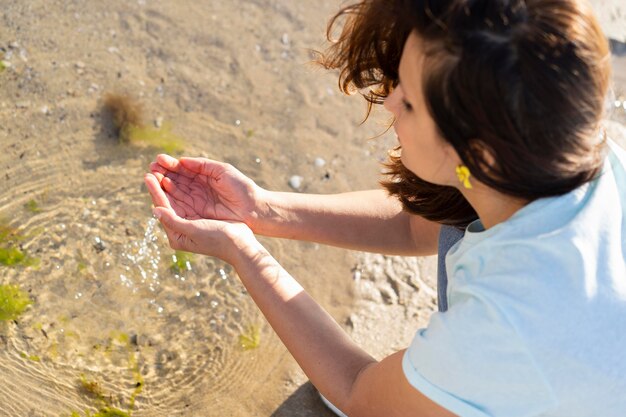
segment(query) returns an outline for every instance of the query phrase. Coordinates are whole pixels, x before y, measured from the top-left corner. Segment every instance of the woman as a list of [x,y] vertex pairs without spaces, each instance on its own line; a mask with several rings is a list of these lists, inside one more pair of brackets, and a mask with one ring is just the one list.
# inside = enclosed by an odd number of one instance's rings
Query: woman
[[[626,153],[605,137],[600,123],[610,74],[607,43],[588,5],[578,0],[364,0],[339,12],[347,19],[341,36],[322,60],[326,66],[340,69],[343,90],[366,89],[369,103],[382,103],[393,114],[400,154],[390,158],[386,192],[378,190],[325,197],[265,191],[230,165],[204,159],[159,156],[145,178],[155,206],[154,213],[163,225],[173,248],[219,257],[232,264],[258,306],[319,391],[349,416],[625,416],[626,408],[626,356],[622,354],[626,335]],[[410,346],[378,362],[362,351],[255,239],[255,234],[314,241],[361,250],[412,255],[440,254],[445,260],[440,290],[440,312],[433,314],[427,328],[419,330]]]

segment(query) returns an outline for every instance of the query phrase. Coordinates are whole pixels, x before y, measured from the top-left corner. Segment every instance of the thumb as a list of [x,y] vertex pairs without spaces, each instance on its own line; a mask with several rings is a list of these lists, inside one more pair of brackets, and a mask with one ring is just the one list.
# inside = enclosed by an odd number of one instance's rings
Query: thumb
[[176,214],[173,210],[163,207],[156,207],[152,209],[154,215],[166,228],[184,235],[190,236],[193,233],[194,229],[189,220],[182,218]]

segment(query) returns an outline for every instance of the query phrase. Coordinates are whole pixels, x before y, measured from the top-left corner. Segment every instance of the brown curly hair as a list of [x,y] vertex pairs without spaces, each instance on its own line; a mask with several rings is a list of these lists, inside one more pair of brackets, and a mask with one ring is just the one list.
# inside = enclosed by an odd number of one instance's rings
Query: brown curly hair
[[[529,201],[566,193],[594,178],[600,171],[606,146],[604,137],[599,132],[610,75],[610,58],[608,44],[589,5],[581,0],[364,0],[343,8],[328,22],[328,39],[342,21],[342,32],[318,61],[327,68],[340,70],[339,86],[346,93],[360,91],[369,104],[366,118],[374,104],[381,104],[397,84],[399,63],[405,41],[413,31],[425,41],[425,70],[422,82],[426,103],[442,137],[453,146],[474,177],[488,186],[508,195]],[[390,155],[383,187],[401,200],[406,210],[441,223],[463,227],[478,216],[457,188],[436,185],[422,180],[401,164],[399,157]],[[486,161],[486,154],[496,162],[491,164]]]

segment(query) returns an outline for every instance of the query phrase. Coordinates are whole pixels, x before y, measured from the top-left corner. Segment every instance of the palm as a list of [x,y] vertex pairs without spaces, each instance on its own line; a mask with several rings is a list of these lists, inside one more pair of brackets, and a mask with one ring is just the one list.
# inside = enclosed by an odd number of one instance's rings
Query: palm
[[253,210],[253,199],[251,195],[255,186],[253,182],[236,169],[229,165],[207,160],[194,159],[190,158],[185,160],[186,165],[173,159],[160,156],[151,166],[152,172],[159,181],[171,208],[181,217],[188,219],[212,219],[229,220],[245,222]]

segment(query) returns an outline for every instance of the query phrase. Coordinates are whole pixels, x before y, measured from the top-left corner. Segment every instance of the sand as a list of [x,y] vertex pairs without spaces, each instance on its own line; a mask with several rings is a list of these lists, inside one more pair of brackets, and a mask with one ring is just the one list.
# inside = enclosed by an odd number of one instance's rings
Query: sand
[[[184,153],[229,161],[267,189],[293,191],[288,182],[294,176],[303,177],[299,192],[330,193],[377,187],[381,162],[392,138],[369,139],[384,130],[385,113],[360,127],[366,105],[359,98],[341,96],[336,87],[336,76],[311,64],[311,49],[323,49],[326,20],[339,7],[339,1],[291,2],[284,0],[254,0],[238,2],[151,1],[1,0],[0,43],[11,66],[0,75],[0,215],[33,236],[25,239],[24,248],[41,259],[40,269],[0,270],[0,283],[17,282],[29,289],[38,302],[19,325],[12,325],[0,346],[0,368],[5,376],[0,384],[0,415],[59,416],[91,404],[77,382],[81,371],[115,375],[114,361],[90,361],[87,341],[100,339],[95,330],[113,327],[126,330],[149,329],[151,319],[158,322],[161,330],[180,337],[159,338],[136,345],[147,380],[133,416],[330,416],[300,369],[263,320],[232,277],[223,283],[211,281],[222,264],[201,263],[185,284],[174,278],[163,279],[153,299],[167,308],[163,315],[142,302],[141,291],[151,294],[146,283],[136,285],[140,292],[121,301],[118,264],[131,249],[128,242],[141,242],[149,220],[149,200],[142,184],[142,174],[158,149],[118,145],[100,109],[104,92],[123,92],[137,97],[143,104],[147,125],[171,124],[173,132],[184,140]],[[362,346],[378,358],[407,345],[416,329],[425,325],[436,304],[435,259],[398,258],[345,251],[309,243],[262,239],[279,260]],[[62,326],[78,335],[75,353],[51,355],[49,339],[34,329],[40,320],[51,338]],[[597,2],[605,27],[615,39],[626,41],[618,0]],[[235,341],[242,326],[257,321],[263,341],[257,350],[238,352]],[[626,56],[615,55],[615,101],[626,102]],[[240,303],[217,313],[207,307],[211,296],[223,304],[227,301],[209,290],[220,290]],[[104,378],[106,388],[123,390],[133,379]],[[42,355],[41,363],[25,360],[18,356],[25,348]],[[162,236],[155,232],[154,252],[167,252]],[[30,213],[23,206],[32,199],[38,201],[42,212]],[[193,294],[208,284],[207,301],[194,301]],[[626,122],[624,108],[613,110],[612,120]],[[624,135],[619,123],[608,126],[615,136]],[[95,237],[105,241],[106,250],[95,250]],[[194,336],[198,334],[207,336],[203,346]],[[110,318],[117,309],[127,314]]]

